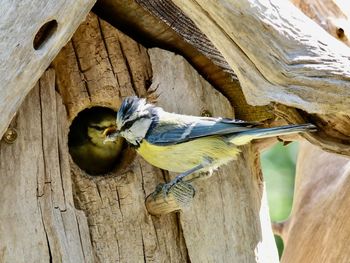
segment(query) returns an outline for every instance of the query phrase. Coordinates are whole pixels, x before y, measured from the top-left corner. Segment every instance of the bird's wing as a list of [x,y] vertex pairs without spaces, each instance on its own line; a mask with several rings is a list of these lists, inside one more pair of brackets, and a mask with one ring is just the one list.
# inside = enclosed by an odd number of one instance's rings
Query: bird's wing
[[197,117],[178,115],[174,115],[170,118],[163,119],[148,132],[145,139],[150,143],[157,145],[171,145],[186,142],[198,138],[207,136],[232,134],[248,130],[252,127],[257,125],[257,122],[247,122],[239,120],[216,118]]

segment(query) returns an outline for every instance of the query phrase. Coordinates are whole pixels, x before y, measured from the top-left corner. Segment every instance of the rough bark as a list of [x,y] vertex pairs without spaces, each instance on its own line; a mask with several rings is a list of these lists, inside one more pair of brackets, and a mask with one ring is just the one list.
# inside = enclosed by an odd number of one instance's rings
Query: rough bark
[[[266,202],[262,197],[263,190],[256,152],[250,147],[245,147],[237,161],[221,169],[210,179],[196,184],[197,196],[192,206],[178,214],[170,214],[158,218],[148,214],[144,203],[145,199],[154,189],[156,185],[169,179],[168,174],[151,166],[138,157],[128,162],[127,168],[114,170],[105,176],[91,177],[71,161],[76,206],[86,212],[94,251],[99,262],[137,262],[141,261],[172,262],[203,262],[207,261],[246,262],[277,262],[277,255],[269,223]],[[53,64],[58,76],[58,90],[62,95],[71,120],[83,109],[95,105],[103,105],[118,108],[123,97],[134,94],[144,95],[157,88],[154,94],[159,95],[158,104],[168,110],[199,115],[205,110],[220,116],[233,116],[233,112],[227,100],[195,72],[183,58],[158,50],[149,50],[150,62],[146,49],[93,15],[89,15],[88,20],[80,26],[72,40],[62,51]],[[152,88],[148,87],[150,83],[151,63],[153,74]],[[211,242],[214,231],[216,236],[220,236],[216,242]]]
[[[219,171],[216,176],[197,184],[198,195],[193,207],[179,214],[156,218],[148,214],[143,203],[144,199],[167,175],[147,164],[138,157],[126,160],[127,169],[115,170],[105,177],[92,178],[70,161],[74,183],[73,187],[76,207],[85,211],[89,225],[87,229],[85,215],[72,207],[70,180],[67,171],[66,129],[60,130],[63,120],[59,119],[66,114],[56,105],[54,92],[36,94],[34,89],[18,116],[18,130],[20,135],[13,145],[1,144],[0,173],[5,182],[2,187],[0,220],[5,222],[0,229],[0,238],[5,241],[0,250],[1,259],[20,262],[24,259],[44,262],[50,259],[67,262],[90,261],[95,253],[97,261],[160,261],[181,262],[190,260],[195,262],[212,261],[220,256],[222,261],[243,261],[274,262],[277,253],[263,254],[272,243],[272,235],[267,227],[268,221],[255,151],[249,147],[245,148],[237,161]],[[348,108],[341,104],[349,102],[347,56],[348,51],[333,43],[331,39],[318,29],[315,36],[314,25],[297,13],[298,21],[294,17],[289,20],[290,10],[274,8],[280,3],[271,4],[265,1],[266,9],[281,19],[281,25],[277,25],[258,8],[261,4],[241,7],[247,1],[237,1],[237,8],[230,9],[232,1],[217,1],[218,4],[227,3],[225,7],[206,2],[203,6],[193,5],[189,16],[217,47],[244,83],[243,87],[251,103],[262,104],[275,101],[305,109],[309,112],[330,113],[335,115],[315,115],[315,120],[335,122],[339,109],[341,123],[348,123]],[[70,121],[84,108],[102,104],[117,109],[123,97],[134,94],[145,96],[150,83],[151,69],[146,49],[126,37],[103,21],[91,15],[53,63],[58,76],[57,85],[68,111],[68,117]],[[159,99],[159,104],[168,109],[180,110],[179,103],[192,97],[187,113],[198,114],[198,104],[208,111],[208,102],[193,91],[203,90],[204,94],[210,94],[212,87],[206,86],[200,78],[190,85],[190,78],[181,78],[187,74],[193,78],[186,67],[179,63],[180,73],[168,77],[163,73],[162,83],[168,83],[161,96],[174,88],[174,95]],[[348,130],[345,125],[333,129],[341,134],[336,142],[331,142],[336,151],[348,154]],[[1,116],[10,116],[16,110],[20,101],[30,89],[30,85],[12,96],[14,107],[1,103]],[[297,121],[305,121],[295,109],[282,109],[286,119]],[[31,84],[38,75],[29,72],[18,76],[21,83]],[[224,238],[213,246],[210,238],[217,229]],[[227,115],[231,113],[217,107],[209,109],[217,115]],[[34,239],[38,246],[38,255],[34,254],[29,246]],[[48,80],[52,89],[54,77],[43,77],[43,86]],[[30,63],[25,65],[36,72],[43,70]],[[219,202],[223,210],[213,212],[209,207],[216,207]],[[215,103],[228,104],[224,98],[218,97]],[[3,226],[14,226],[15,234],[8,235],[9,228]],[[322,35],[322,42],[312,42],[308,34],[317,40]],[[337,55],[330,48],[330,44],[339,51],[344,53]],[[20,162],[11,162],[12,156],[20,156]],[[52,59],[53,50],[48,48],[48,59]],[[181,88],[175,88],[178,84],[178,79],[182,79]],[[186,92],[192,95],[184,98],[180,95]],[[212,27],[201,23],[214,22]],[[204,9],[209,11],[198,19]],[[156,60],[158,51],[150,57]],[[325,147],[329,147],[329,141],[324,141]],[[216,222],[222,222],[221,226],[215,227]],[[13,80],[12,75],[7,75],[8,79]],[[198,90],[199,82],[204,86]],[[26,254],[17,260],[16,256],[21,255]],[[33,163],[33,155],[38,161]],[[215,29],[208,33],[207,28]],[[337,67],[339,60],[343,65]],[[19,251],[13,254],[8,251]]]
[[55,74],[53,70],[47,70],[33,90],[28,95],[11,124],[11,128],[18,134],[17,139],[10,144],[0,141],[0,205],[0,262],[94,262],[93,252],[89,235],[89,231],[85,214],[74,207],[67,144],[67,128],[66,113],[60,97],[55,91]]
[[[60,50],[67,42],[71,37],[76,29],[95,3],[95,0],[88,0],[70,1],[62,0],[56,1],[28,0],[24,1],[20,0],[12,1],[5,0],[1,2],[0,17],[0,23],[1,27],[0,32],[0,81],[1,85],[0,90],[0,138],[3,134],[27,94],[33,87],[42,74]],[[40,28],[49,21],[53,21],[44,32],[37,34]]]

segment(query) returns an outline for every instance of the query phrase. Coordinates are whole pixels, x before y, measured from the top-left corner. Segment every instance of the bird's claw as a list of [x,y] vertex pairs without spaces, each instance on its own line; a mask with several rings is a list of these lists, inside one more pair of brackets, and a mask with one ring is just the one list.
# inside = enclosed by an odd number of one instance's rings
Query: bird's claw
[[164,183],[158,184],[154,193],[155,196],[161,192],[162,192],[163,196],[163,197],[166,201],[167,196],[168,196],[171,189],[173,187],[177,184],[183,180],[181,179],[176,178],[174,179],[168,183]]
[[156,188],[152,195],[153,195],[154,199],[160,192],[163,196],[164,201],[167,202],[167,199],[170,193],[177,202],[178,203],[183,206],[187,206],[193,199],[195,195],[195,188],[189,182],[183,181],[180,179],[175,178],[175,179],[168,183],[156,185],[158,186]]

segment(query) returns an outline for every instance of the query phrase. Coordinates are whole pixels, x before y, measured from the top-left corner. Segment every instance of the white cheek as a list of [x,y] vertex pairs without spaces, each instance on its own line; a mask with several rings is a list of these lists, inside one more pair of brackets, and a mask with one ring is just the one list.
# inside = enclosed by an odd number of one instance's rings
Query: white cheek
[[135,140],[134,136],[133,135],[130,131],[131,130],[125,130],[119,134],[127,140],[130,141],[130,142]]
[[119,134],[123,137],[128,141],[133,144],[137,144],[137,142],[140,142],[145,136],[151,124],[152,120],[148,119],[142,119],[140,120],[135,122],[130,128],[123,131]]
[[130,129],[131,133],[133,134],[135,138],[143,139],[145,136],[151,124],[152,120],[148,119],[142,119],[134,123]]

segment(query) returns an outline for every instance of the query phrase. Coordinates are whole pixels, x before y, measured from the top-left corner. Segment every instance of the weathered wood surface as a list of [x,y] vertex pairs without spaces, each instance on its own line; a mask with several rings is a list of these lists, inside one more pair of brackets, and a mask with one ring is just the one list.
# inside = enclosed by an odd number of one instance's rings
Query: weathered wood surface
[[[5,0],[1,1],[0,16],[0,84],[0,138],[3,134],[27,94],[32,88],[59,51],[67,42],[71,37],[76,29],[90,10],[95,2],[95,0],[84,0],[74,1],[60,0],[56,1],[30,0]],[[38,30],[47,22],[52,20],[56,20],[58,25],[55,31],[45,42],[42,47],[37,50],[33,49],[33,41]]]
[[[350,227],[348,223],[349,213],[348,204],[348,198],[350,191],[349,187],[350,165],[350,159],[335,154],[331,154],[323,151],[304,141],[300,147],[297,165],[297,172],[292,212],[288,219],[283,222],[273,224],[275,233],[283,237],[284,245],[284,250],[281,262],[348,262],[349,258],[349,254],[347,242],[350,232]],[[304,0],[300,1],[292,1],[326,30],[341,41],[349,45],[347,39],[336,35],[339,18],[344,19],[345,15],[339,9],[332,0],[322,1],[313,1]],[[333,117],[328,125],[338,126]],[[344,27],[344,36],[348,35],[348,29]]]
[[272,102],[277,102],[304,110],[310,113],[349,113],[350,91],[350,64],[349,59],[350,49],[333,38],[289,2],[283,1],[273,3],[269,1],[244,1],[222,0],[209,3],[203,0],[186,1],[182,0],[173,0],[182,9],[207,36],[224,56],[237,75],[249,104],[262,105]]
[[348,19],[350,16],[350,9],[347,1],[341,0],[325,0],[321,1],[307,0],[292,0],[291,2],[300,9],[304,13],[319,25],[334,37],[339,40],[343,42],[349,46],[350,44],[349,33],[350,35],[350,25]]
[[[350,97],[350,49],[332,37],[289,2],[285,1],[273,3],[269,1],[244,1],[222,0],[209,3],[201,0],[193,1],[173,0],[177,5],[192,19],[200,30],[205,33],[226,59],[237,75],[248,103],[255,105],[263,105],[271,102],[285,104],[275,112],[290,122],[297,120],[304,122],[310,121],[316,123],[320,132],[306,137],[311,141],[326,150],[343,154],[350,155],[349,145],[350,139],[349,107]],[[304,110],[299,111],[292,108],[286,109],[285,105]]]
[[[317,123],[322,132],[313,137],[313,142],[319,144],[325,149],[349,155],[348,145],[350,140],[348,115],[343,113],[330,113],[338,110],[342,111],[341,105],[346,105],[348,101],[348,81],[342,81],[346,78],[346,66],[338,59],[343,56],[334,55],[329,47],[319,47],[330,42],[328,37],[323,37],[324,33],[298,13],[297,23],[292,25],[300,31],[293,31],[289,26],[281,30],[273,23],[280,19],[282,28],[284,23],[295,23],[295,17],[290,18],[290,7],[275,9],[267,2],[265,3],[274,13],[275,17],[269,22],[259,15],[253,13],[258,9],[250,8],[243,8],[242,14],[249,10],[244,17],[247,21],[241,19],[237,7],[236,12],[229,12],[227,21],[238,20],[236,31],[226,35],[224,26],[219,33],[225,33],[223,39],[233,33],[232,40],[221,44],[228,47],[228,53],[238,51],[233,47],[242,47],[237,54],[247,65],[235,59],[231,60],[232,68],[235,63],[248,74],[241,74],[240,81],[244,83],[244,78],[255,78],[253,85],[244,85],[252,89],[244,88],[246,95],[251,98],[248,102],[253,103],[257,100],[264,104],[268,101],[277,101],[283,103],[287,100],[294,106],[302,108],[301,104],[308,105],[305,109],[309,112],[317,111],[312,108],[324,104],[323,112],[327,112],[327,115],[310,115],[305,112],[293,111],[292,117],[286,120],[290,122],[294,119],[299,119],[303,122],[309,121]],[[148,36],[148,45],[161,44],[184,54],[197,68],[206,77],[222,92],[228,97],[231,103],[236,110],[238,118],[260,120],[272,117],[275,112],[264,108],[257,110],[245,103],[240,88],[230,80],[228,75],[224,72],[227,67],[221,69],[209,60],[220,61],[219,66],[226,63],[205,39],[199,40],[201,33],[183,13],[168,1],[149,1],[145,0],[131,1],[117,1],[102,0],[99,6],[103,9],[101,14],[106,16],[117,26],[123,26],[124,30],[134,31],[144,39]],[[214,12],[218,11],[220,18],[217,23],[229,24],[222,17],[227,15],[228,6],[221,6]],[[269,48],[281,46],[268,52],[260,52],[264,44]],[[343,72],[328,72],[333,66],[336,71],[341,67]],[[184,28],[187,24],[191,25],[191,34]],[[205,23],[203,31],[215,28],[209,26]],[[323,57],[332,57],[323,65]],[[337,52],[341,50],[338,45],[332,48]],[[274,63],[266,63],[264,55]],[[263,30],[255,29],[249,29],[262,26]],[[247,30],[241,23],[250,26]],[[152,15],[146,12],[140,5],[148,10]],[[198,53],[196,49],[202,50],[203,54]],[[255,42],[255,37],[261,38]],[[233,42],[238,40],[238,46]],[[155,43],[149,40],[156,39]],[[289,5],[278,3],[276,5]],[[205,17],[200,22],[206,21]],[[223,54],[218,45],[219,51]],[[225,12],[221,12],[221,7]],[[192,35],[197,37],[192,39]],[[220,39],[220,34],[216,39]]]
[[74,206],[67,143],[67,127],[66,112],[60,97],[55,91],[55,74],[52,69],[45,72],[40,80],[24,101],[11,125],[19,135],[12,145],[1,141],[0,145],[0,222],[0,262],[95,262],[94,258],[86,218],[83,212],[78,210]]
[[290,217],[286,222],[280,223],[278,230],[283,239],[285,246],[281,261],[283,263],[306,262],[337,262],[341,263],[349,262],[349,256],[348,241],[350,233],[350,228],[349,221],[350,213],[348,208],[350,201],[350,158],[325,152],[307,142],[302,142],[297,162],[296,180],[293,207]]
[[[98,262],[141,262],[145,261],[166,262],[185,262],[188,258],[181,228],[178,225],[178,217],[175,213],[159,219],[150,216],[147,212],[144,203],[147,194],[151,193],[156,185],[164,180],[162,172],[145,163],[142,159],[138,158],[129,162],[125,170],[118,170],[104,176],[94,177],[87,174],[71,161],[75,204],[86,213],[93,247]],[[62,50],[53,63],[55,69],[58,75],[58,90],[62,95],[71,121],[82,109],[96,105],[108,106],[116,109],[120,106],[122,98],[132,95],[146,95],[146,89],[149,85],[151,74],[150,62],[145,48],[120,32],[90,12],[87,19],[79,28],[69,43]]]
[[64,99],[68,111],[69,119],[72,120],[79,112],[85,108],[97,105],[110,107],[116,110],[121,103],[121,98],[135,94],[142,96],[146,96],[146,91],[145,87],[150,85],[151,74],[151,70],[146,49],[142,48],[137,42],[133,41],[128,37],[120,33],[107,23],[99,18],[95,14],[90,13],[87,18],[78,29],[70,41],[62,50],[53,62],[54,67],[58,73],[58,88]]
[[[179,214],[170,214],[159,218],[148,215],[144,203],[145,199],[154,189],[156,185],[169,179],[168,174],[147,164],[137,156],[126,169],[114,171],[103,177],[91,177],[71,162],[75,196],[75,205],[86,212],[94,251],[99,262],[138,262],[143,261],[168,262],[204,262],[208,261],[247,262],[277,262],[277,255],[269,223],[266,205],[266,200],[261,198],[263,191],[256,153],[251,147],[247,147],[235,162],[217,172],[212,178],[197,184],[197,196],[192,206]],[[209,110],[212,114],[219,115],[233,116],[233,112],[227,100],[200,77],[182,57],[159,50],[149,50],[150,61],[145,48],[135,42],[93,15],[89,15],[88,20],[80,26],[72,40],[61,52],[53,64],[58,74],[58,90],[62,95],[71,119],[81,110],[92,105],[106,105],[118,108],[123,97],[134,94],[143,95],[157,87],[158,104],[171,111],[199,114],[204,110]],[[152,87],[148,90],[150,82],[151,62],[153,75]],[[214,232],[217,238],[215,243],[212,239]],[[96,85],[99,80],[102,84]]]
[[208,39],[184,13],[170,0],[126,0],[122,1],[106,0],[100,0],[94,8],[94,12],[134,39],[144,44],[148,47],[160,47],[181,54],[195,67],[197,71],[217,89],[227,97],[235,110],[236,118],[247,120],[257,120],[262,121],[273,117],[273,114],[265,107],[254,107],[248,104],[245,99],[236,76],[231,68],[221,54]]

